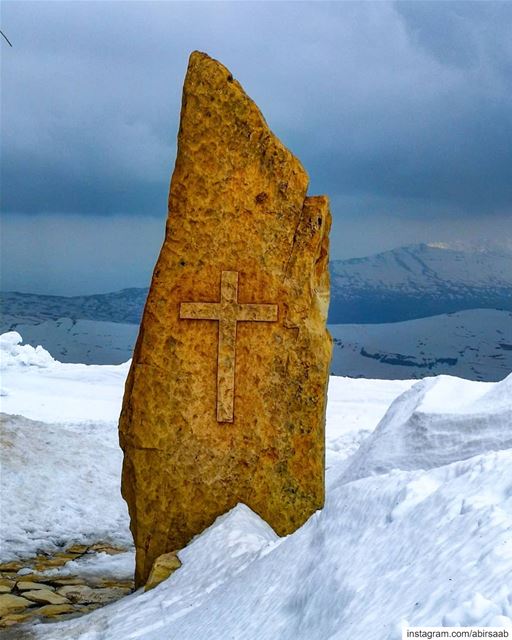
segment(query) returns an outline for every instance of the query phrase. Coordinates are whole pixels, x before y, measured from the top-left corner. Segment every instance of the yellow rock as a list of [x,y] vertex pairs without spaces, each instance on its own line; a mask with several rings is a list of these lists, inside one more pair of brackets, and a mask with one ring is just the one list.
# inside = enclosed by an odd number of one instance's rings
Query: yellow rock
[[114,601],[130,593],[131,589],[116,587],[104,588],[92,588],[86,585],[71,585],[58,588],[58,593],[69,601],[80,604],[106,604]]
[[104,553],[111,555],[117,555],[115,554],[125,553],[126,549],[119,547],[115,547],[109,544],[105,543],[97,543],[89,546],[89,552]]
[[77,609],[73,605],[69,604],[51,604],[41,607],[36,610],[37,615],[49,618],[59,617],[59,616],[72,613],[76,613]]
[[61,551],[63,552],[57,552],[52,560],[56,563],[62,564],[70,560],[75,560],[75,559],[84,554],[65,551]]
[[40,556],[35,559],[34,566],[35,570],[41,572],[51,568],[63,566],[65,564],[70,560],[76,559],[76,554],[68,554],[62,553],[62,554],[51,557]]
[[19,561],[11,561],[4,563],[0,563],[0,572],[16,572],[23,568],[23,564]]
[[37,603],[58,605],[63,604],[68,604],[69,602],[66,598],[59,594],[54,592],[49,589],[33,589],[35,590],[23,592],[23,596],[29,600]]
[[132,590],[134,586],[133,580],[118,580],[110,578],[91,578],[90,583],[93,584],[94,582],[97,587],[118,587],[124,589]]
[[0,594],[6,593],[10,593],[14,585],[5,584],[1,584],[0,582]]
[[175,553],[169,553],[163,554],[156,559],[151,570],[148,580],[145,586],[145,591],[153,588],[165,580],[181,566],[181,562]]
[[90,612],[102,607],[104,605],[100,604],[89,604],[85,605],[77,604],[76,606],[75,604],[76,611],[78,611],[80,615]]
[[10,594],[2,594],[0,597],[0,617],[12,612],[24,609],[33,605],[33,603],[29,600],[24,597],[22,597]]
[[18,613],[11,613],[4,616],[0,619],[0,626],[10,626],[24,622],[33,617],[37,614],[38,609],[31,609]]
[[5,586],[11,588],[13,588],[15,585],[16,581],[15,579],[3,578],[4,577],[0,578],[0,586]]
[[15,572],[2,572],[4,571],[0,572],[0,578],[2,581],[7,580],[14,581],[18,580],[20,576]]
[[23,580],[16,583],[17,589],[21,591],[40,590],[48,590],[53,591],[54,589],[53,587],[47,584],[34,582],[35,581],[27,581]]
[[44,582],[48,580],[48,578],[42,574],[36,573],[32,573],[23,575],[15,574],[14,578],[16,582],[22,581],[39,582]]
[[308,176],[299,162],[271,132],[259,110],[224,66],[200,52],[192,53],[184,85],[177,158],[170,189],[166,237],[156,266],[126,386],[120,422],[120,440],[124,453],[122,492],[128,503],[136,549],[136,587],[145,583],[157,556],[180,549],[218,517],[242,501],[262,517],[281,535],[289,534],[304,523],[324,503],[324,427],[331,340],[325,326],[329,296],[328,256],[329,208],[327,197],[307,197]]
[[88,545],[74,544],[66,549],[66,552],[72,554],[81,554],[79,555],[86,553],[89,547]]
[[58,577],[53,577],[49,579],[51,584],[59,586],[74,585],[81,585],[85,584],[84,579],[74,576],[64,576],[60,577],[56,576]]

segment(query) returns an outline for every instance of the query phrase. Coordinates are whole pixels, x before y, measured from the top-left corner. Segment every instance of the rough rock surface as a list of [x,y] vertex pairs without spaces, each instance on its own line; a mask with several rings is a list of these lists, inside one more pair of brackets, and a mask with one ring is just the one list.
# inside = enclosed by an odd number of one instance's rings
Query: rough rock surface
[[36,590],[23,592],[23,597],[36,603],[51,604],[59,605],[60,604],[69,604],[69,601],[64,597],[56,593],[50,589],[34,589]]
[[76,608],[69,604],[51,604],[42,607],[38,609],[35,613],[39,616],[50,618],[58,617],[64,614],[68,614],[76,612]]
[[326,196],[306,197],[308,177],[300,163],[270,131],[260,111],[225,67],[201,52],[192,53],[184,85],[177,158],[170,189],[166,237],[155,269],[126,387],[120,422],[120,441],[125,454],[121,489],[128,504],[137,552],[136,587],[145,583],[155,559],[163,553],[177,550],[240,501],[262,516],[282,536],[297,529],[324,502],[324,423],[331,341],[325,326],[329,296],[328,257],[329,206]]
[[9,594],[0,595],[0,616],[3,616],[8,613],[22,609],[26,608],[32,604],[30,601],[23,597],[18,596]]
[[156,559],[153,565],[145,586],[145,591],[152,589],[172,575],[176,570],[182,566],[180,561],[175,552],[172,552],[163,554]]
[[74,603],[93,604],[103,604],[117,600],[124,595],[128,595],[131,591],[129,588],[125,589],[117,587],[107,588],[92,588],[86,585],[68,585],[58,589],[58,593],[67,600]]
[[50,590],[51,592],[55,588],[46,584],[26,580],[28,581],[20,581],[16,583],[16,586],[19,591],[24,591],[39,590],[37,589],[44,590]]

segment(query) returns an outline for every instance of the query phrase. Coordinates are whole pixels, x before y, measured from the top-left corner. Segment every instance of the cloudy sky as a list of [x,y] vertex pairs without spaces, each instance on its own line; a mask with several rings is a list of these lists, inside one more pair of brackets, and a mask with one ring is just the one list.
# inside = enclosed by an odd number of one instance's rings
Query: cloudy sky
[[169,179],[173,168],[182,84],[190,51],[201,49],[224,63],[261,108],[271,128],[301,160],[311,176],[310,192],[330,195],[334,217],[332,257],[356,257],[416,242],[512,240],[512,2],[70,2],[2,2],[1,27],[14,46],[1,41],[1,135],[2,289],[66,294],[99,292],[147,284],[163,235]]

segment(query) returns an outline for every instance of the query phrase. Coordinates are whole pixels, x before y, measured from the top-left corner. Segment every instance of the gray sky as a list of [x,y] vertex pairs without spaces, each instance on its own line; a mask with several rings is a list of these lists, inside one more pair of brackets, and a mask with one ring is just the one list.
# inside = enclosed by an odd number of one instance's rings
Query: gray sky
[[14,47],[1,42],[2,288],[65,294],[97,292],[147,284],[162,239],[169,180],[174,161],[182,83],[190,51],[204,50],[227,66],[261,108],[271,128],[301,160],[311,176],[310,193],[328,193],[335,219],[331,249],[334,258],[358,256],[416,242],[512,238],[512,2],[463,2],[20,2],[2,1],[1,25]]

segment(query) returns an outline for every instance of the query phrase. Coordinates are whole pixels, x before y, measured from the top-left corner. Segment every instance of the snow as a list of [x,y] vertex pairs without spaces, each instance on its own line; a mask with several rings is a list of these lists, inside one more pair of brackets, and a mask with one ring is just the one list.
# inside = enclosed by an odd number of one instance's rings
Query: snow
[[[161,585],[146,593],[139,591],[111,605],[70,621],[30,627],[34,638],[92,640],[245,639],[272,640],[393,640],[401,637],[401,624],[437,626],[449,625],[512,626],[512,375],[498,383],[478,383],[441,375],[418,382],[331,378],[327,419],[327,494],[325,506],[294,534],[279,539],[266,523],[242,504],[223,516],[179,553],[183,566]],[[20,346],[17,336],[2,337],[2,377],[9,394],[0,398],[6,416],[1,436],[9,443],[2,458],[2,558],[7,559],[59,544],[104,539],[126,545],[129,538],[127,514],[119,494],[120,454],[117,447],[116,424],[127,366],[61,365],[41,350]],[[79,560],[93,573],[125,576],[133,564],[133,553]],[[76,568],[70,563],[58,571],[71,573]]]
[[0,373],[2,378],[0,452],[2,491],[2,543],[0,547],[0,561],[34,555],[40,550],[55,551],[68,544],[114,540],[120,544],[132,545],[126,505],[120,494],[119,482],[122,453],[118,445],[117,422],[128,364],[117,366],[94,366],[62,364],[56,361],[43,348],[20,344],[21,336],[14,331],[0,336]]
[[22,415],[27,418],[49,422],[117,421],[124,388],[124,383],[129,367],[129,361],[122,365],[96,365],[68,364],[57,362],[41,346],[20,345],[21,337],[18,332],[10,332],[0,336],[0,373],[2,378],[1,409],[5,413]]
[[421,380],[393,403],[371,436],[366,440],[352,457],[351,462],[344,476],[344,482],[399,469],[428,469],[466,459],[482,453],[512,449],[512,375],[498,383],[480,383],[443,376]]
[[[48,576],[63,576],[78,575],[81,577],[97,577],[120,580],[132,580],[134,572],[134,552],[132,548],[131,550],[113,555],[104,552],[84,555],[75,560],[67,562],[64,566],[47,570],[43,573]],[[118,535],[116,542],[125,542]]]
[[335,342],[331,371],[334,375],[343,372],[348,376],[386,379],[403,378],[422,378],[429,375],[448,374],[474,380],[497,381],[502,379],[512,370],[512,312],[494,309],[472,309],[464,311],[393,323],[375,324],[340,324],[328,326]]
[[30,420],[20,416],[11,416],[3,414],[1,422],[2,523],[3,538],[0,550],[0,561],[36,555],[39,550],[56,551],[75,542],[83,544],[109,540],[130,546],[131,538],[127,523],[127,510],[119,489],[119,478],[122,455],[117,440],[115,422],[48,423]]

